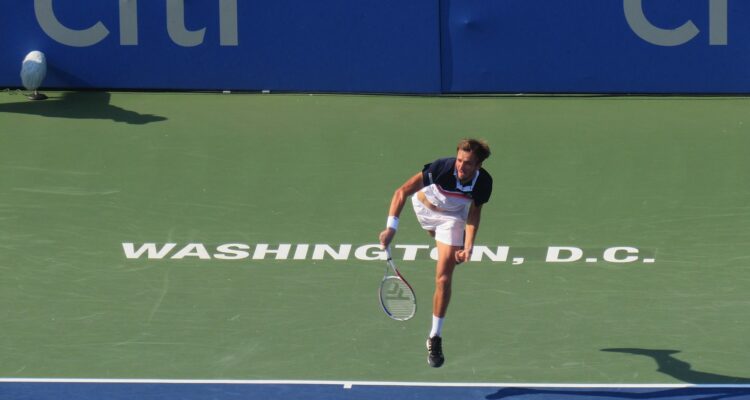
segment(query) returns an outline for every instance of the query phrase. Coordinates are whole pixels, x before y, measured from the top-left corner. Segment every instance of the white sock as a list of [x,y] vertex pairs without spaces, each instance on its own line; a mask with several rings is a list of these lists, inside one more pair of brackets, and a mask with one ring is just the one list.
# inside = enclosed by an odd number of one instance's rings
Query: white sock
[[445,318],[441,318],[433,315],[432,320],[432,328],[429,336],[430,338],[436,336],[441,336],[442,326]]

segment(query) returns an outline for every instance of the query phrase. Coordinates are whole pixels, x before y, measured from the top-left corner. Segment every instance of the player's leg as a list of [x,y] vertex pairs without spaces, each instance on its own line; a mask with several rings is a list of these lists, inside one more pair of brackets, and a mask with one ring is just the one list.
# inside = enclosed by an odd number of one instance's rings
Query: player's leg
[[438,261],[436,269],[436,288],[433,298],[433,321],[431,333],[427,340],[428,358],[429,365],[433,367],[440,367],[444,361],[440,334],[442,327],[442,323],[450,298],[450,283],[455,265],[455,256],[450,254],[451,244],[455,239],[451,228],[455,225],[451,221],[447,221],[439,215],[426,208],[414,195],[412,201],[416,217],[422,228],[432,237],[436,239],[438,251]]
[[[457,264],[456,257],[456,252],[462,248],[464,226],[463,221],[452,219],[446,219],[442,224],[438,226],[435,233],[436,245],[438,254],[436,266],[436,273],[435,290],[433,300],[433,315],[438,318],[444,318],[450,301],[453,273]],[[440,332],[438,327],[437,336]],[[432,333],[436,333],[433,329]]]
[[436,266],[436,272],[435,289],[433,301],[433,315],[440,318],[444,318],[450,301],[452,278],[456,264],[455,253],[461,248],[436,241],[438,252],[438,260]]
[[453,274],[456,264],[455,253],[461,248],[458,246],[453,246],[440,241],[436,241],[438,252],[438,260],[436,266],[436,271],[435,290],[433,298],[433,314],[431,331],[427,341],[428,357],[428,362],[431,367],[440,367],[444,362],[445,358],[442,351],[442,327],[451,296]]

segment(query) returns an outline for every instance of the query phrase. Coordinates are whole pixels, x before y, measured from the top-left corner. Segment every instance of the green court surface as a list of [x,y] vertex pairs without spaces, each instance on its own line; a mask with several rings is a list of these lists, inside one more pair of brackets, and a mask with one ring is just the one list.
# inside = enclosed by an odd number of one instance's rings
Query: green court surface
[[[339,95],[56,92],[45,102],[28,102],[23,96],[6,92],[0,101],[0,377],[327,380],[445,382],[670,383],[747,383],[750,379],[750,252],[750,112],[750,98],[526,97],[411,97]],[[454,154],[455,144],[463,135],[487,138],[494,153],[483,165],[495,178],[493,197],[484,208],[477,242],[499,258],[504,245],[510,254],[505,261],[484,260],[459,266],[444,332],[445,367],[429,369],[423,343],[429,330],[434,264],[423,249],[412,262],[399,248],[397,264],[415,288],[420,303],[416,318],[404,323],[389,320],[380,309],[376,294],[386,263],[354,256],[376,242],[394,189],[429,161]],[[396,244],[431,245],[408,206],[403,214]],[[128,257],[128,243],[136,250],[146,243],[176,246],[160,258]],[[342,245],[352,245],[346,260],[313,256],[315,245],[340,253]],[[560,253],[561,263],[545,259],[550,245],[582,249],[581,258],[568,249]],[[290,244],[289,255],[258,252],[258,243],[273,251]],[[232,243],[235,253],[218,249]]]

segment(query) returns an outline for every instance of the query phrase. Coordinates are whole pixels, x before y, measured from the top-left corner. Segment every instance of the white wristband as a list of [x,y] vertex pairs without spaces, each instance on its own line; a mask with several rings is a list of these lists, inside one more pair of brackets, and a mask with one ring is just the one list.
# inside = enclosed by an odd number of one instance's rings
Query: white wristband
[[399,219],[398,217],[392,216],[388,216],[387,221],[386,227],[394,230],[394,231],[398,229]]

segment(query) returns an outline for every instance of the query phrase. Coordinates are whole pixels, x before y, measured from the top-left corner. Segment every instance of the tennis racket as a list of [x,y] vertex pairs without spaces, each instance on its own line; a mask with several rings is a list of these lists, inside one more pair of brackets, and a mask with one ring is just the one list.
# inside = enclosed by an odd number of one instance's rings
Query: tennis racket
[[379,294],[381,305],[385,313],[391,318],[398,321],[405,321],[410,319],[415,315],[416,309],[416,299],[415,294],[410,284],[401,275],[393,261],[391,254],[390,247],[386,247],[387,261],[386,271],[380,286]]

